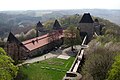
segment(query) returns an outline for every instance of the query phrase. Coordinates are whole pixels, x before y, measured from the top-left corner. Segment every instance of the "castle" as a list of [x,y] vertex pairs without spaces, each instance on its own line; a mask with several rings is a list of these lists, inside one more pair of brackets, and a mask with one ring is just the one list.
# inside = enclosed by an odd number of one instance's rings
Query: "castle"
[[84,36],[88,35],[87,36],[87,42],[88,42],[92,39],[94,34],[99,35],[101,35],[101,33],[103,25],[100,24],[98,20],[99,19],[95,19],[95,20],[94,22],[90,14],[91,13],[84,13],[84,14],[79,23],[78,29],[80,30],[80,35],[83,40]]
[[61,26],[57,20],[56,20],[53,26],[53,31],[48,33],[44,33],[45,31],[43,32],[44,34],[41,36],[39,36],[39,32],[40,32],[44,31],[41,29],[43,29],[43,25],[39,22],[37,23],[36,30],[36,37],[32,39],[21,42],[10,32],[8,37],[5,49],[8,54],[9,55],[13,58],[12,59],[16,60],[20,60],[29,58],[36,55],[40,55],[44,53],[46,53],[52,50],[56,47],[59,47],[63,42],[62,30]]
[[[40,21],[37,23],[36,28],[36,37],[32,39],[21,42],[10,32],[8,37],[5,49],[8,54],[9,55],[15,60],[20,60],[29,58],[36,55],[40,55],[44,53],[46,53],[52,50],[56,47],[59,47],[63,42],[63,30],[61,26],[57,20],[56,19],[53,25],[53,31],[51,32],[45,33],[48,32],[44,30],[43,27],[43,26]],[[94,22],[90,14],[91,13],[84,13],[84,14],[79,23],[78,30],[80,31],[80,35],[82,39],[87,35],[87,42],[89,42],[93,37],[94,33],[97,33],[95,34],[100,35],[101,30],[102,30],[98,20],[96,18]],[[43,33],[41,34],[43,35],[39,35],[39,32]]]

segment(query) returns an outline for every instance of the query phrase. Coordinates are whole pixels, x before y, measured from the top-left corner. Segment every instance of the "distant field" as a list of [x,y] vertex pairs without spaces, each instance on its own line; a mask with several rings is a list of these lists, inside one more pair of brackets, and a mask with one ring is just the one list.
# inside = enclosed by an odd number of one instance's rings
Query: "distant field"
[[22,66],[20,69],[21,72],[22,70],[22,72],[26,77],[27,78],[21,80],[25,80],[62,80],[62,79],[64,76],[66,72],[67,71],[68,71],[72,64],[75,58],[73,57],[69,58],[68,60],[66,60],[55,58],[48,59],[40,62],[27,65]]

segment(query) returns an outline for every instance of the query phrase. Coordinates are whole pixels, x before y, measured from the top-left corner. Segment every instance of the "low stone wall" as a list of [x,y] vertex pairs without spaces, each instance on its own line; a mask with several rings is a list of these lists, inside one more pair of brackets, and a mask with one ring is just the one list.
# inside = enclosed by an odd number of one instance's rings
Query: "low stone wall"
[[82,47],[85,43],[87,36],[85,36],[83,41],[81,45],[81,48],[78,53],[71,67],[67,73],[66,74],[64,78],[62,79],[65,80],[81,80],[82,76],[79,72],[78,74],[78,70],[79,66],[80,65],[84,55],[84,48],[86,47]]
[[76,72],[69,72],[69,70],[66,74],[66,76],[62,79],[65,80],[80,80],[82,77],[82,75]]

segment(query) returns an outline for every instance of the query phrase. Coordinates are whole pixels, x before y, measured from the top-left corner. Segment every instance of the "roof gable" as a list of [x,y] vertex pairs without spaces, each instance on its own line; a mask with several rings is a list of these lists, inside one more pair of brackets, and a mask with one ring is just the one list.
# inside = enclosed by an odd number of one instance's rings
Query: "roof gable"
[[40,21],[37,23],[37,27],[43,27],[42,23]]
[[10,31],[7,41],[11,43],[12,42],[14,42],[20,44],[21,43]]
[[45,31],[43,26],[41,22],[39,21],[36,26],[36,29],[41,32],[44,32]]
[[57,30],[61,29],[61,26],[57,20],[56,19],[53,25],[53,29],[55,30]]
[[21,43],[23,42],[21,42],[10,32],[8,37],[7,42],[12,43],[12,42],[17,44],[25,48],[26,50],[27,48]]
[[94,22],[90,14],[91,13],[84,13],[84,14],[79,23],[93,23]]

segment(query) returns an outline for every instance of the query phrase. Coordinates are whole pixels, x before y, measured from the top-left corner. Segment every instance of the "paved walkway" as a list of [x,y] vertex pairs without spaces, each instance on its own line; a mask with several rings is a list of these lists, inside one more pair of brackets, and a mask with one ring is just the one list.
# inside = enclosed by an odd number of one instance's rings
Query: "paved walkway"
[[[71,56],[75,56],[75,53],[71,52],[71,48],[69,48],[71,47],[67,48],[63,50],[57,49],[59,50],[49,52],[49,53],[43,55],[32,59],[25,60],[22,64],[18,64],[18,66],[20,66],[24,64],[37,62],[40,61],[51,58],[56,57],[57,57],[62,54],[63,55]],[[79,49],[80,47],[81,46],[77,46],[76,49]]]
[[38,57],[36,57],[32,59],[25,60],[23,63],[18,65],[19,66],[24,65],[22,64],[32,63],[44,60],[50,58],[56,57],[60,54],[54,54],[51,52],[52,53],[48,53]]
[[62,52],[63,55],[74,56],[76,56],[75,52],[76,54],[76,51],[79,51],[81,47],[82,46],[78,45],[73,47],[75,48],[73,49],[77,49],[75,51],[71,51],[71,47],[64,49]]

